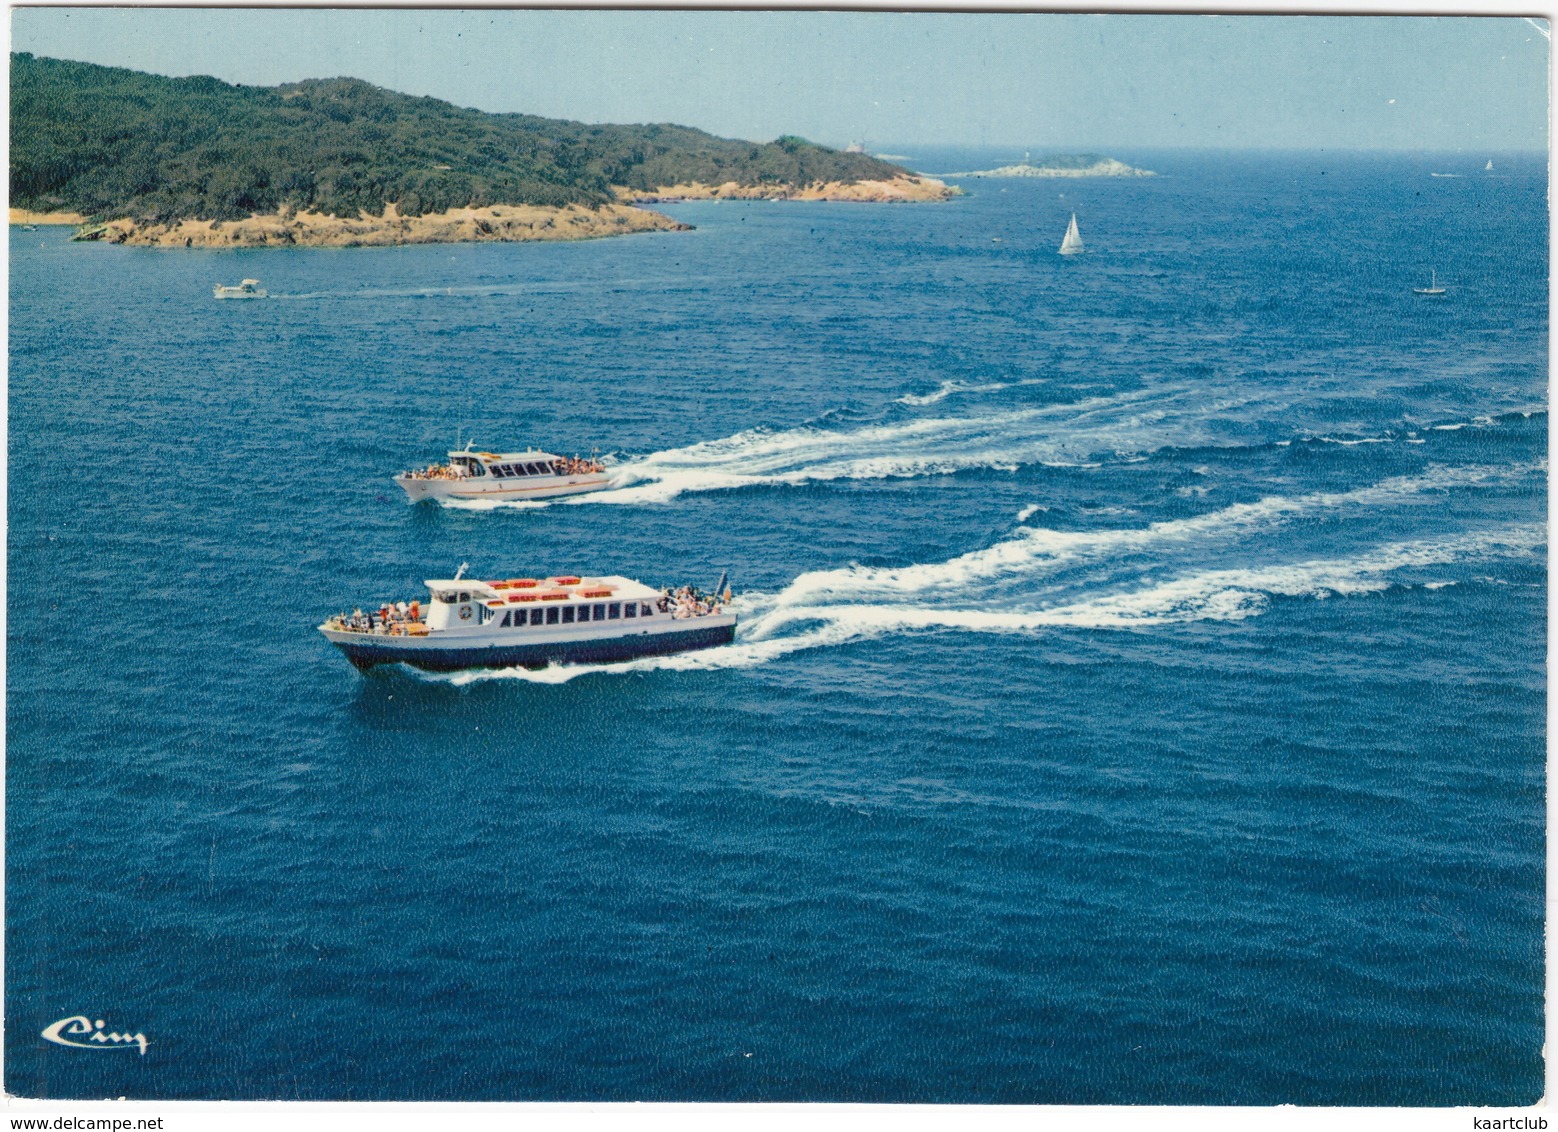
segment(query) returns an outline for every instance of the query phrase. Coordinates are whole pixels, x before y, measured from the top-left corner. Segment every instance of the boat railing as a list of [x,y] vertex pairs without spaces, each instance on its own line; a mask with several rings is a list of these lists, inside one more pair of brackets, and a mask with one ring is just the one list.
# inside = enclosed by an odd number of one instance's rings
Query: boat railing
[[456,480],[468,478],[467,472],[445,465],[438,465],[434,464],[424,469],[413,469],[403,473],[404,478],[415,480]]
[[386,617],[378,613],[364,613],[357,611],[351,614],[341,613],[328,619],[324,626],[328,630],[371,636],[391,637],[427,635],[431,630],[425,621],[395,614]]
[[723,594],[707,594],[689,585],[673,590],[668,589],[658,602],[659,609],[670,614],[674,619],[683,620],[719,615],[731,598],[728,590]]

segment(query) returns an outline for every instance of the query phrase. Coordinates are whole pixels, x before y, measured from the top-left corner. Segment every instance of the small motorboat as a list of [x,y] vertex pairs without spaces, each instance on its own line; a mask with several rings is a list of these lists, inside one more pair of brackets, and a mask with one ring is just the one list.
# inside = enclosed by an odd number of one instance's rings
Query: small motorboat
[[259,279],[244,279],[237,286],[218,284],[214,285],[214,298],[219,299],[255,299],[268,297],[268,292],[259,286]]

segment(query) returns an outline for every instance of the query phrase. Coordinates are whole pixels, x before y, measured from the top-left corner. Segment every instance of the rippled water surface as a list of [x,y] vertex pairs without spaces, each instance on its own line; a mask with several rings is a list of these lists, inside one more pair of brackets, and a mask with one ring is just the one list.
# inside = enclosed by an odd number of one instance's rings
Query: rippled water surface
[[[967,181],[970,195],[941,207],[700,202],[666,207],[697,230],[571,245],[166,252],[70,243],[67,230],[11,231],[6,1088],[26,1096],[1520,1105],[1541,1095],[1547,228],[1543,164],[1500,158],[1500,176],[1429,177],[1467,159],[1292,157],[1239,161],[1166,154],[1154,180]],[[586,572],[707,585],[729,568],[743,622],[731,647],[607,668],[359,676],[313,629],[334,610],[412,596],[465,560],[477,577]],[[458,430],[485,445],[608,454],[614,490],[554,504],[409,508],[387,476],[450,448]],[[75,1050],[30,1037],[74,1013],[147,1035],[147,1053]],[[210,284],[260,277],[270,301],[214,303]],[[1089,249],[1070,261],[1054,252],[1072,210]],[[969,168],[964,155],[924,155],[922,168]],[[1448,294],[1419,297],[1432,268]]]

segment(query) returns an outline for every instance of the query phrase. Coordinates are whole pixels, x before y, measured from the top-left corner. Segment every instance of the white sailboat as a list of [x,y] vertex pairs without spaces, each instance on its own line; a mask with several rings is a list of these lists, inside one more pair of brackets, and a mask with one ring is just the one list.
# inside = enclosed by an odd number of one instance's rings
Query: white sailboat
[[1437,284],[1436,273],[1436,269],[1431,269],[1431,282],[1429,288],[1413,288],[1414,294],[1425,295],[1442,295],[1446,293],[1446,289]]
[[1079,233],[1076,215],[1073,211],[1062,242],[1059,248],[1059,255],[1075,255],[1084,252],[1084,245]]
[[1494,168],[1493,163],[1490,158],[1485,165],[1485,172],[1492,172]]

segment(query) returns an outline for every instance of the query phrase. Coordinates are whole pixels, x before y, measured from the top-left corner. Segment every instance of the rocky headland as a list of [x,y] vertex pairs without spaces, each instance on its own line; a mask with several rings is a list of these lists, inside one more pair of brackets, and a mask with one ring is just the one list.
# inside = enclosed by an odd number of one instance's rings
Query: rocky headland
[[246,87],[207,76],[170,77],[16,52],[11,57],[11,204],[26,211],[19,223],[71,222],[82,226],[77,238],[163,247],[345,246],[484,241],[573,240],[688,227],[639,204],[673,200],[927,201],[944,199],[960,191],[863,152],[835,150],[792,134],[766,142],[725,138],[673,123],[616,125],[486,112],[395,92],[352,78],[306,80],[273,87]]

